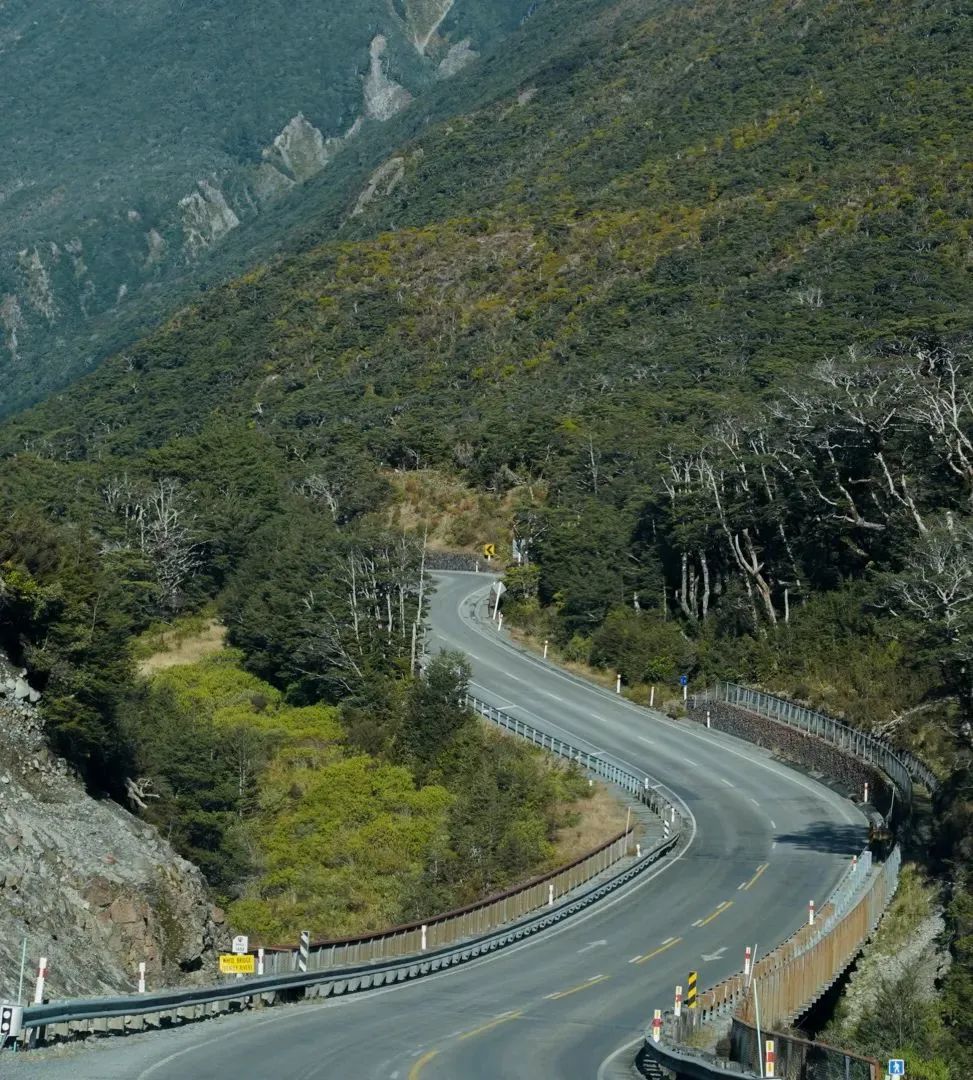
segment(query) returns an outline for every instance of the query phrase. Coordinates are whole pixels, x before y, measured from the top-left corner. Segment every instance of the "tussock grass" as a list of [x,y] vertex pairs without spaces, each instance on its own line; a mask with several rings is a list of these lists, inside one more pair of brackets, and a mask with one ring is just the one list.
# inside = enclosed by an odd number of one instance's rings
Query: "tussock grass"
[[501,497],[488,493],[475,491],[459,479],[439,470],[426,469],[407,472],[392,471],[385,474],[395,493],[395,499],[389,513],[389,525],[395,528],[420,533],[428,527],[429,544],[434,548],[479,550],[484,543],[496,543],[499,552],[504,552],[510,542],[512,510],[522,496],[517,488]]
[[555,850],[552,859],[552,866],[567,864],[593,850],[625,828],[627,813],[626,804],[603,784],[596,784],[592,790],[591,796],[565,808],[572,821],[560,829],[554,841]]
[[874,941],[873,950],[885,955],[894,956],[908,942],[922,922],[932,914],[937,898],[937,891],[915,864],[907,863],[903,867],[895,896],[880,923]]
[[179,620],[168,626],[155,627],[140,636],[134,649],[140,674],[147,677],[161,670],[175,666],[193,664],[222,650],[225,646],[226,628],[215,618],[196,615]]

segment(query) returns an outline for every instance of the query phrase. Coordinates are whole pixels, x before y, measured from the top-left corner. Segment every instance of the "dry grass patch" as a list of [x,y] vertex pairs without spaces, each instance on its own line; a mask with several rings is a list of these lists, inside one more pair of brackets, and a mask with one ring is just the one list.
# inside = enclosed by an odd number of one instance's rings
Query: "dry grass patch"
[[[559,667],[608,689],[614,690],[616,683],[614,675],[603,669],[597,668],[585,663],[566,659],[553,644],[550,644],[547,658]],[[543,641],[517,627],[510,627],[510,638],[519,645],[536,655],[543,656]]]
[[516,487],[502,496],[474,490],[457,478],[438,470],[427,469],[407,472],[387,472],[385,476],[395,492],[395,500],[389,511],[389,525],[396,529],[420,533],[427,528],[430,547],[447,550],[479,550],[484,543],[494,543],[502,554],[509,546],[513,511],[519,505],[532,499],[542,500],[545,492]]
[[161,670],[175,666],[193,664],[220,651],[225,647],[226,629],[217,619],[209,618],[201,627],[190,629],[177,625],[169,629],[152,632],[147,642],[144,636],[140,643],[144,646],[150,643],[154,650],[138,659],[138,669],[140,674],[147,677]]
[[584,799],[566,809],[575,819],[574,823],[559,830],[555,843],[554,865],[564,865],[587,854],[621,832],[626,827],[627,805],[611,790],[603,784],[595,784],[590,798]]

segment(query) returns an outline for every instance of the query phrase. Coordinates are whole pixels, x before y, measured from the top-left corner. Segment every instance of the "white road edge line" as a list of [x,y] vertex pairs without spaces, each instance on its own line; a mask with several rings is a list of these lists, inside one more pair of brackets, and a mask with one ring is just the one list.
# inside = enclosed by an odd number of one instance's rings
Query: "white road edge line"
[[[454,968],[388,987],[356,993],[343,998],[314,1005],[304,1004],[293,1013],[284,1006],[280,1012],[247,1026],[247,1030],[270,1023],[279,1023],[307,1017],[310,1011],[353,1006],[387,994],[413,989],[450,976],[457,971],[483,966],[550,939],[595,917],[624,900],[682,860],[695,841],[697,831],[695,819],[686,807],[691,825],[690,837],[686,845],[675,857],[663,861],[661,865],[638,876],[632,885],[621,889],[609,899],[594,904],[584,913],[563,920],[560,925],[534,935],[517,945],[511,946]],[[173,1061],[202,1047],[236,1037],[238,1032],[234,1030],[179,1050],[152,1064],[137,1075],[135,1080],[145,1080]]]
[[636,1038],[624,1044],[603,1060],[599,1067],[596,1080],[607,1080],[607,1069],[618,1057],[638,1046],[644,1041],[641,1035]]
[[[722,741],[669,720],[663,716],[650,713],[622,697],[617,699],[612,694],[610,700],[641,717],[670,728],[715,748],[734,755],[791,783],[804,789],[822,801],[831,803],[848,823],[862,826],[866,823],[861,813],[856,817],[849,812],[847,801],[823,785],[813,785],[802,781],[793,770],[776,768],[754,756],[745,754]],[[608,691],[579,677],[568,676],[549,662],[544,662],[527,652],[521,652],[509,643],[488,634],[472,620],[464,616],[461,606],[457,611],[461,621],[477,635],[515,654],[523,660],[548,673],[600,697],[608,697]],[[486,584],[482,591],[487,592],[492,585]]]

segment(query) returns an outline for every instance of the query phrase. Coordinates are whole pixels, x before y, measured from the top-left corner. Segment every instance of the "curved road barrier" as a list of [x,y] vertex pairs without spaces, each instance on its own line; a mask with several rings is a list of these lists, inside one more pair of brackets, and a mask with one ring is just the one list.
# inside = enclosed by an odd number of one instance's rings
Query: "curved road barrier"
[[[877,926],[897,888],[902,856],[897,845],[885,862],[874,868],[869,850],[857,857],[822,909],[794,935],[752,965],[752,969],[729,977],[700,994],[697,1008],[667,1011],[648,1031],[637,1064],[645,1076],[656,1076],[659,1065],[697,1078],[724,1075],[729,1067],[748,1075],[764,1075],[758,1056],[768,1047],[780,1044],[804,1069],[816,1054],[827,1064],[835,1055],[843,1057],[846,1077],[876,1080],[876,1062],[775,1032],[775,1028],[786,1027],[807,1011],[847,969]],[[694,708],[697,712],[709,702],[721,703],[817,738],[881,770],[893,782],[903,802],[910,803],[915,781],[934,793],[939,783],[929,767],[914,755],[787,700],[724,681],[714,689],[695,696]],[[692,1048],[708,1040],[700,1035],[704,1026],[723,1027],[731,1023],[731,1047],[735,1062],[717,1060]]]
[[[83,1037],[92,1033],[115,1034],[200,1019],[225,1012],[307,997],[329,997],[374,989],[427,975],[474,959],[520,941],[590,907],[629,882],[678,846],[682,838],[681,818],[675,808],[644,777],[633,774],[559,738],[555,738],[471,696],[469,705],[499,726],[546,749],[619,786],[664,819],[664,836],[625,867],[579,892],[576,887],[605,873],[624,856],[632,834],[628,829],[608,845],[577,862],[501,899],[494,898],[443,918],[423,948],[421,931],[391,932],[365,940],[372,954],[348,967],[332,968],[329,943],[314,948],[309,971],[294,973],[296,954],[284,953],[291,971],[235,980],[213,986],[127,996],[77,999],[25,1008],[22,1025],[31,1031],[31,1045],[50,1040]],[[410,948],[408,953],[388,960],[388,950]],[[495,922],[486,932],[477,932],[476,921]],[[524,917],[522,908],[536,913]],[[563,891],[559,901],[554,888]]]
[[913,781],[920,783],[932,794],[938,789],[939,782],[932,770],[915,755],[907,750],[895,748],[886,740],[872,736],[861,730],[783,698],[731,682],[721,681],[712,689],[693,695],[697,704],[712,701],[722,702],[752,712],[819,738],[881,769],[893,782],[906,802],[911,801]]
[[[143,1039],[110,1039],[83,1053],[26,1055],[17,1069],[40,1080],[183,1080],[188,1075],[230,1080],[240,1076],[398,1076],[402,1080],[454,1080],[459,1076],[529,1080],[548,1075],[570,1080],[608,1077],[623,1037],[629,1061],[646,1022],[646,1006],[666,1000],[690,970],[699,969],[700,986],[716,985],[738,968],[737,942],[787,940],[803,925],[811,898],[823,913],[865,837],[867,822],[860,808],[831,788],[724,733],[668,720],[515,650],[502,629],[481,615],[491,580],[485,575],[440,574],[431,602],[429,649],[461,650],[471,658],[475,694],[511,729],[548,745],[582,748],[582,764],[619,768],[665,798],[677,808],[681,830],[670,855],[573,917],[558,917],[582,898],[576,895],[489,935],[496,943],[465,941],[443,951],[348,968],[278,977],[280,990],[244,980],[220,988],[224,1001],[185,1005],[186,1017],[262,1003],[320,994],[324,1000],[299,1009],[247,1010],[217,1026],[195,1025]],[[94,1027],[167,1023],[173,1018],[160,1010],[124,1020],[116,1016],[86,1021]],[[587,897],[607,883],[603,875],[582,888]],[[128,997],[119,1006],[130,1013],[141,1004]],[[520,944],[501,942],[529,927]]]

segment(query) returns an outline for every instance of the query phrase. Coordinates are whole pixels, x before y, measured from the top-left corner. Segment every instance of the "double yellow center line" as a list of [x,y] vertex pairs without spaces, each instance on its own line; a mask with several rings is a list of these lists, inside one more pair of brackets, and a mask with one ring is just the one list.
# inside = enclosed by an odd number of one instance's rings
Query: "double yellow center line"
[[733,905],[733,901],[724,901],[708,916],[693,923],[693,927],[700,927],[705,926],[727,910]]
[[[476,1028],[457,1036],[456,1042],[460,1042],[491,1030],[506,1022],[514,1020],[522,1016],[523,1011],[517,1011],[504,1014]],[[419,1080],[420,1076],[426,1065],[441,1053],[437,1048],[425,1053],[415,1061],[408,1074],[408,1080]]]
[[769,866],[769,862],[759,865],[755,873],[749,881],[741,884],[738,888],[738,890],[749,890],[767,869]]
[[683,939],[681,936],[676,938],[670,938],[665,941],[657,948],[650,953],[632,958],[628,963],[640,964],[645,962],[680,943]]
[[545,995],[545,1000],[558,1000],[589,988],[609,978],[608,975],[603,974],[590,978],[585,982],[569,989]]

